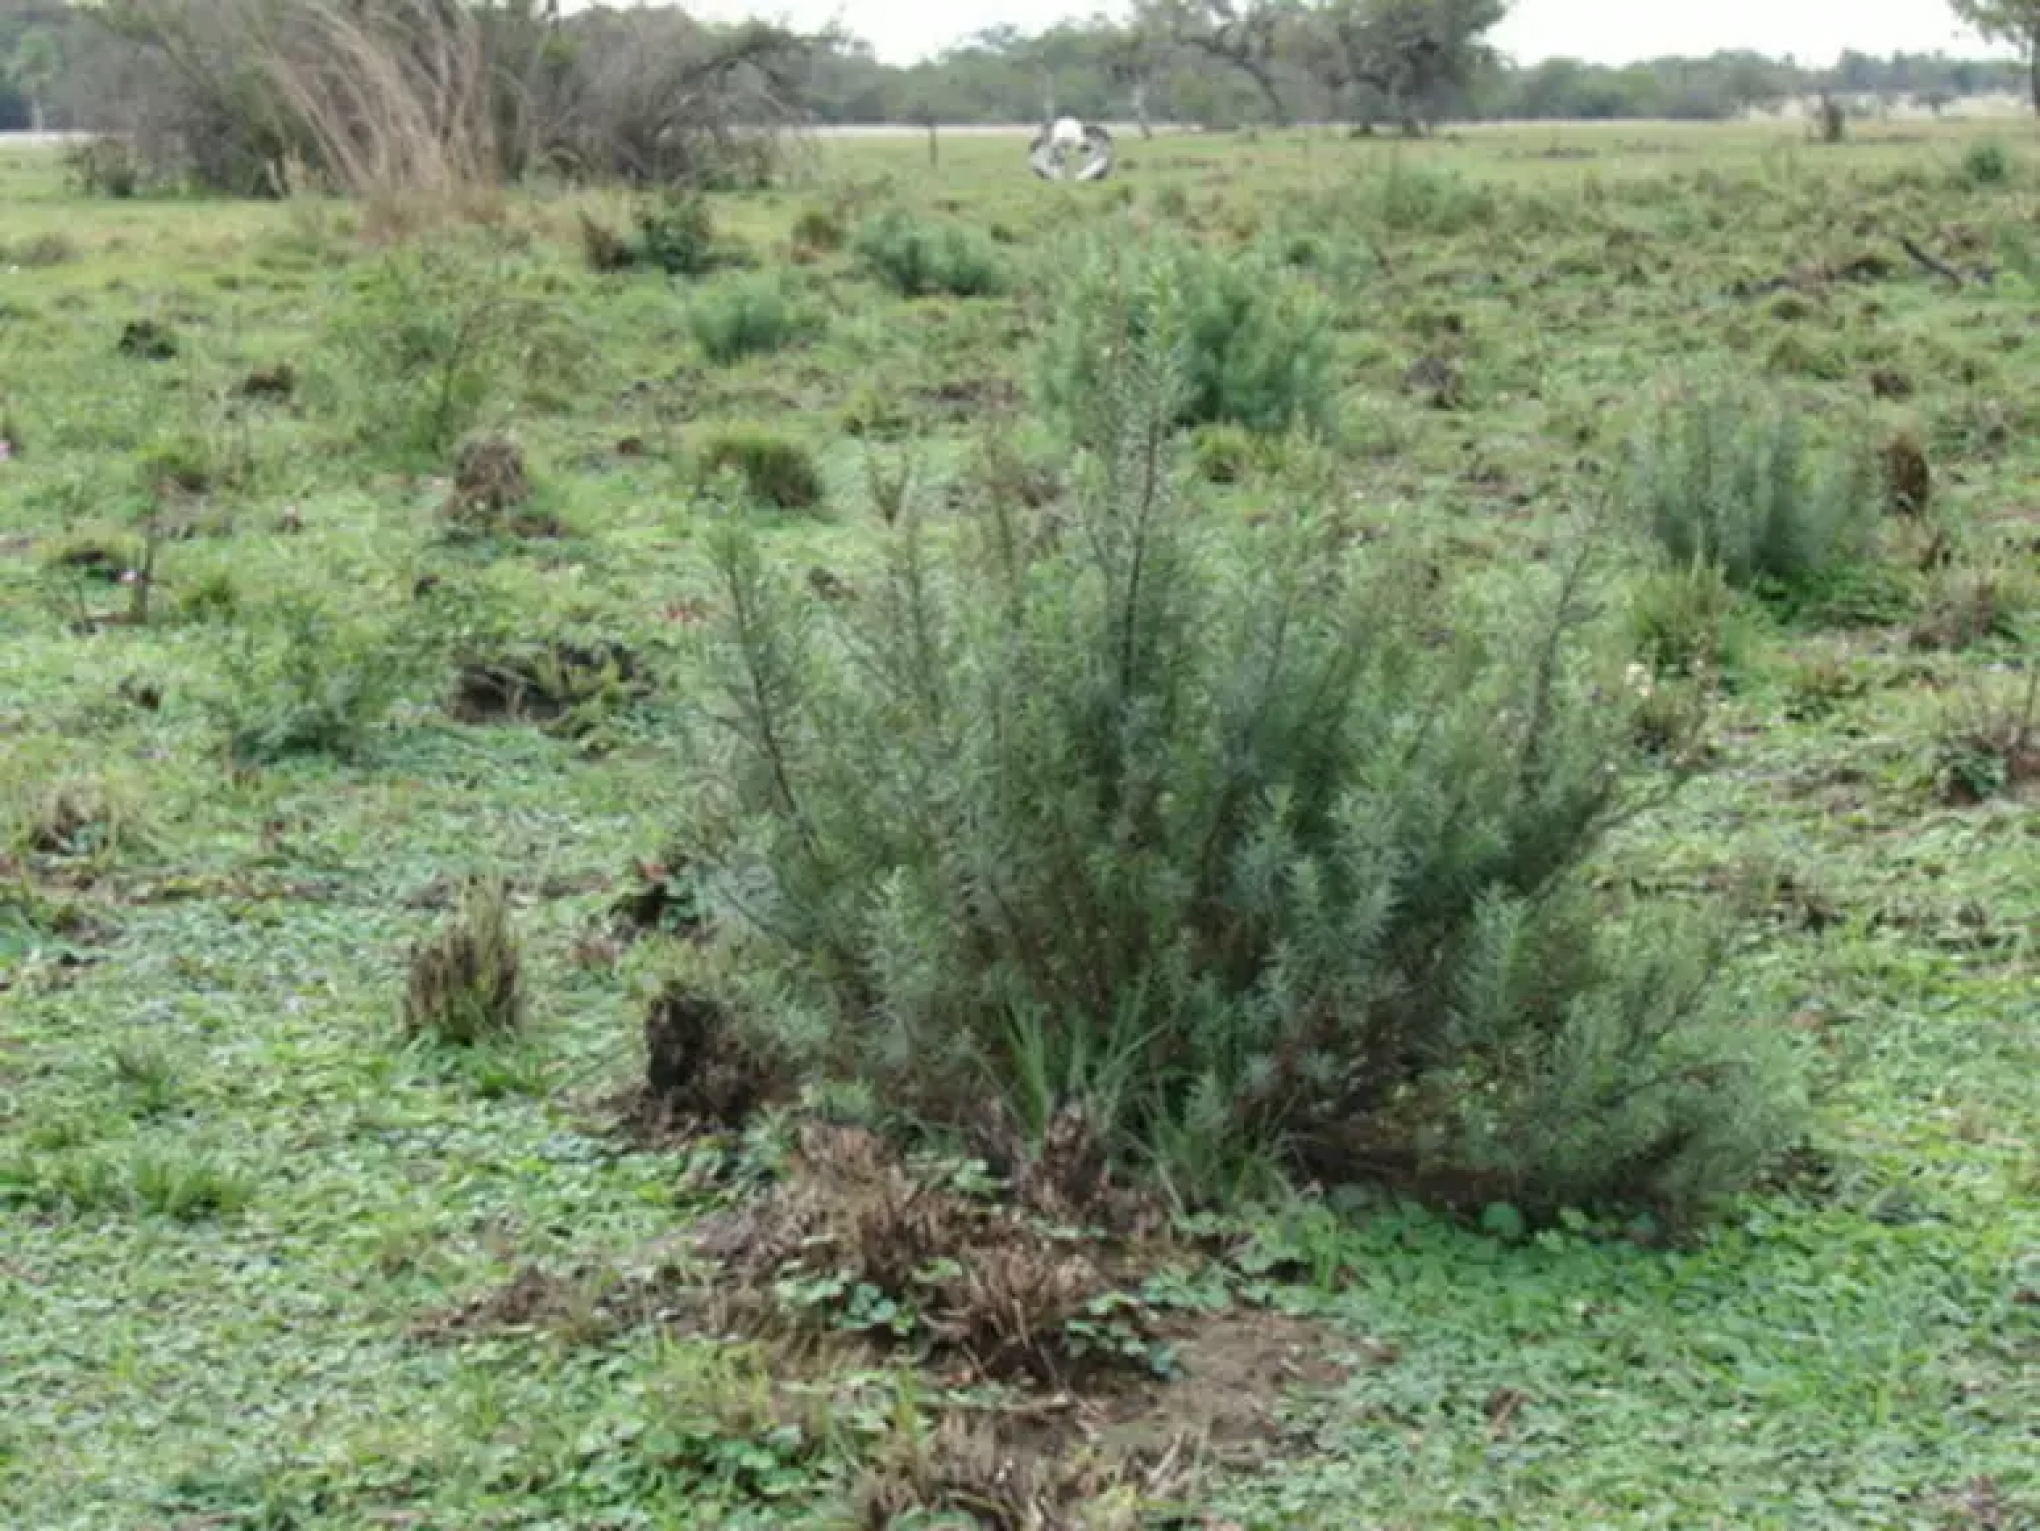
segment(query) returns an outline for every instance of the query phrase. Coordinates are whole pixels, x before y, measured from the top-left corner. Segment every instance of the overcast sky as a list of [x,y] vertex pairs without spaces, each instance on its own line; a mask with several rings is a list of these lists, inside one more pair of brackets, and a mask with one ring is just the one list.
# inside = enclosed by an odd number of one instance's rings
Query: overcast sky
[[[1504,51],[1526,62],[1559,54],[1612,63],[1665,54],[1704,54],[1727,48],[1753,48],[1775,55],[1794,53],[1804,62],[1827,63],[1844,48],[1879,54],[1895,51],[1983,51],[1954,22],[1945,0],[1514,0],[1513,13],[1495,38]],[[841,0],[696,0],[698,13],[731,20],[754,13],[812,28],[836,19],[874,45],[881,59],[910,63],[996,24],[1011,24],[1030,31],[1092,11],[1122,12],[1123,5],[1072,0]]]

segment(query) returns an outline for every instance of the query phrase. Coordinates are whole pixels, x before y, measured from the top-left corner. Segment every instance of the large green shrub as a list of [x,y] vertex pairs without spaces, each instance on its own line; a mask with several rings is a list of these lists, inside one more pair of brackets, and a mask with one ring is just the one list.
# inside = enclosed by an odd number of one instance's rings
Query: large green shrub
[[927,224],[898,209],[890,209],[869,219],[858,231],[852,250],[864,267],[898,294],[909,298],[937,294],[971,297],[995,293],[1004,285],[1004,273],[997,254],[988,240],[960,224]]
[[1307,509],[1248,529],[1182,499],[1167,457],[1186,316],[1163,265],[1128,297],[1150,320],[1137,344],[1107,360],[1098,433],[1113,446],[1087,459],[1071,522],[1056,530],[995,502],[954,538],[931,535],[905,506],[852,602],[818,603],[784,587],[740,516],[718,526],[712,549],[723,592],[710,779],[723,797],[696,846],[737,938],[731,966],[741,1012],[820,1075],[852,1079],[901,1116],[968,1136],[1042,1132],[1060,1101],[1080,1100],[1127,1162],[1149,1165],[1189,1200],[1225,1200],[1291,1167],[1316,1176],[1383,1179],[1452,1201],[1542,1209],[1635,1199],[1685,1213],[1749,1179],[1790,1129],[1790,1101],[1763,1037],[1731,1018],[1714,955],[1654,913],[1613,908],[1590,890],[1583,868],[1625,803],[1626,713],[1608,705],[1573,566],[1561,587],[1480,611],[1429,588],[1394,554],[1349,555]]
[[1668,400],[1634,450],[1628,494],[1636,515],[1676,565],[1712,564],[1732,586],[1797,591],[1860,560],[1868,549],[1883,511],[1875,464],[1868,454],[1814,452],[1797,415],[1781,403],[1758,396],[1719,391],[1682,391]]
[[1232,423],[1261,434],[1279,433],[1298,423],[1324,425],[1332,408],[1332,341],[1329,311],[1292,273],[1262,258],[1219,255],[1175,239],[1134,247],[1100,239],[1077,256],[1074,279],[1058,283],[1059,316],[1044,340],[1038,371],[1042,401],[1081,437],[1095,438],[1088,423],[1109,417],[1104,392],[1113,385],[1110,359],[1137,344],[1155,327],[1157,305],[1169,305],[1178,380],[1173,420],[1177,424]]

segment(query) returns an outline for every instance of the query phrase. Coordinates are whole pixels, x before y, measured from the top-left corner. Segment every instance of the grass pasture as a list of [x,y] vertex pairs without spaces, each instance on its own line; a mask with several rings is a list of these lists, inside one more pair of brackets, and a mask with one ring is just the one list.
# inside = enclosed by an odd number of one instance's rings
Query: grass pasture
[[[1673,384],[1718,381],[1785,399],[1822,441],[1917,445],[1931,488],[1881,527],[1872,562],[1798,603],[1741,601],[1691,781],[1618,837],[1604,879],[1734,913],[1736,992],[1805,1059],[1815,1107],[1809,1143],[1770,1183],[1671,1248],[1569,1224],[1516,1238],[1403,1206],[1285,1203],[1147,1282],[1142,1302],[1238,1324],[1254,1418],[1168,1401],[1068,1400],[1054,1455],[1067,1466],[1155,1418],[1189,1425],[1190,1444],[1150,1455],[1145,1507],[1095,1495],[1093,1523],[1234,1527],[2012,1528],[2040,1524],[2040,745],[2024,736],[2040,565],[2040,155],[2027,125],[1905,123],[1816,147],[1798,125],[1502,129],[1409,146],[1296,134],[1130,141],[1104,186],[1038,184],[1016,139],[825,140],[782,188],[713,198],[709,271],[591,270],[585,220],[628,232],[629,210],[609,196],[506,196],[438,228],[416,208],[75,198],[49,152],[0,150],[0,1380],[0,1523],[33,1531],[878,1525],[868,1481],[950,1413],[1000,1401],[851,1349],[819,1359],[692,1334],[643,1303],[675,1237],[718,1205],[709,1149],[639,1144],[616,1131],[615,1095],[642,1075],[640,1021],[669,957],[613,920],[693,795],[675,746],[699,690],[690,640],[714,601],[701,536],[715,515],[751,516],[820,599],[861,582],[881,486],[902,472],[929,506],[966,504],[983,474],[1060,471],[1034,368],[1076,243],[1157,228],[1275,260],[1329,306],[1333,389],[1323,440],[1197,438],[1198,493],[1247,518],[1282,494],[1338,496],[1358,537],[1412,535],[1470,578],[1543,559],[1582,517],[1612,505],[1602,596],[1619,606],[1648,550],[1620,513],[1628,449]],[[449,1049],[405,1029],[405,960],[475,875],[507,879],[531,1004],[516,1034]],[[964,233],[931,277],[881,281],[859,232],[888,208]],[[477,431],[515,438],[521,471],[472,456]]]

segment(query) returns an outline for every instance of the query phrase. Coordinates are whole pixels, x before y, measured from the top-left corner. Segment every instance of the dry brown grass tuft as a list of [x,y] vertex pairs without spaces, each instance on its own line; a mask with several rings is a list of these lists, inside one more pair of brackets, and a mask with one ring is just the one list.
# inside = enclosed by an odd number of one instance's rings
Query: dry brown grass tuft
[[438,932],[412,949],[403,1015],[406,1029],[414,1035],[428,1034],[446,1042],[464,1046],[520,1032],[527,1015],[520,946],[512,920],[508,889],[500,882],[484,881],[470,884],[452,915]]

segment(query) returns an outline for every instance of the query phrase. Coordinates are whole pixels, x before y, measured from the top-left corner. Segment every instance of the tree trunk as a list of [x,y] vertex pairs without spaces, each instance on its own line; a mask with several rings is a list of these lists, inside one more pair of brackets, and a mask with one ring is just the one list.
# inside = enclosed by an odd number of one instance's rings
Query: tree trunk
[[32,91],[29,95],[29,103],[32,133],[40,137],[45,131],[45,112],[40,93]]
[[1270,109],[1274,125],[1278,127],[1287,127],[1290,123],[1289,112],[1270,71],[1255,61],[1241,59],[1240,66],[1253,81],[1266,101]]
[[1142,79],[1132,83],[1131,104],[1141,136],[1144,140],[1152,139],[1153,135],[1148,106],[1148,88],[1146,80]]
[[2029,81],[2032,98],[2036,113],[2040,113],[2040,31],[2036,31],[2029,41]]

